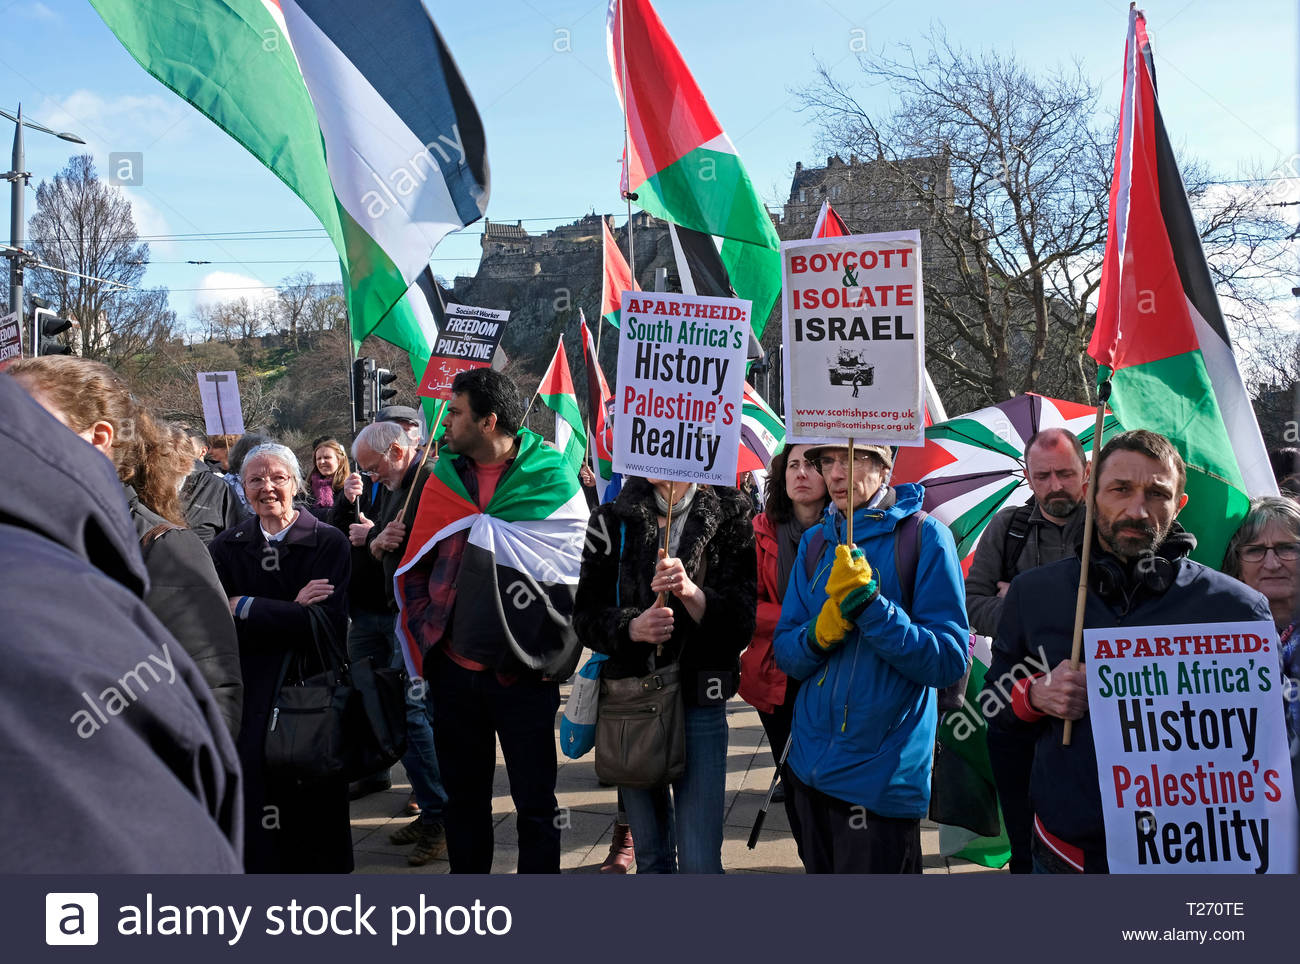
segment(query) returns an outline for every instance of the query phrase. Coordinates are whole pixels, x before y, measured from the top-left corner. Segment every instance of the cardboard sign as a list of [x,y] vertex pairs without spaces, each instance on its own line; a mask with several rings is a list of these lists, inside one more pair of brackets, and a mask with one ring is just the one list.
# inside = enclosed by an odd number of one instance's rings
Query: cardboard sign
[[784,382],[788,444],[850,439],[867,444],[924,445],[924,335],[920,235],[916,230],[892,233],[789,241],[781,243],[783,278]]
[[209,435],[226,434],[241,435],[245,432],[236,371],[221,372],[198,372],[197,377],[205,421],[205,430]]
[[751,309],[750,301],[674,294],[630,291],[621,293],[622,330],[618,358],[613,425],[613,472],[664,480],[735,486],[740,440],[742,403]]
[[22,351],[22,337],[18,313],[10,313],[0,317],[0,364],[13,358],[21,357]]
[[1296,809],[1283,707],[1284,693],[1275,625],[1263,621],[1085,630],[1089,718],[1095,747],[1111,873],[1297,873]]
[[421,397],[450,400],[452,382],[457,374],[470,369],[489,366],[493,363],[505,324],[509,317],[510,311],[447,304],[445,323],[440,331],[431,356],[421,379],[417,394]]

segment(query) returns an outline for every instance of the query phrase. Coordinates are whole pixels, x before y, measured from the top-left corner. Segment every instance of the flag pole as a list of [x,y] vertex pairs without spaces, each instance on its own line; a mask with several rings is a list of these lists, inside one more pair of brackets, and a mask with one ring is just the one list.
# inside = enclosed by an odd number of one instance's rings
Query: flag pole
[[853,513],[854,473],[854,448],[855,442],[854,438],[850,436],[848,448],[848,480],[847,513],[847,543],[851,548],[853,544]]
[[401,512],[397,517],[398,522],[404,519],[411,499],[416,487],[416,480],[427,461],[431,452],[435,447],[435,441],[436,431],[443,417],[447,403],[445,399],[440,404],[438,415],[433,426],[430,430],[429,438],[425,446],[424,453],[421,459],[419,468],[410,488],[407,493]]
[[[1088,577],[1094,526],[1096,493],[1098,482],[1098,456],[1101,446],[1106,405],[1110,397],[1111,382],[1108,376],[1098,387],[1098,402],[1085,507],[1084,538],[1081,556],[1081,566],[1077,592],[1070,665],[1071,671],[1078,671],[1082,649],[1082,637],[1088,587]],[[1071,746],[1073,721],[1068,719],[1064,721],[1062,746]]]
[[[672,514],[674,499],[674,483],[669,481],[669,491],[667,505],[664,546],[659,551],[659,559],[668,558],[671,534]],[[656,606],[661,607],[667,605],[667,593],[662,591],[657,595]],[[662,644],[657,644],[656,657],[662,655]]]
[[628,264],[633,286],[637,285],[635,269],[635,257],[632,203],[635,196],[631,191],[630,170],[630,126],[628,114],[629,95],[625,40],[625,21],[626,11],[621,0],[619,0],[618,10],[619,14],[619,36],[622,82],[622,103],[625,126],[625,148],[623,162],[623,173],[627,183],[626,189],[623,194],[627,204],[628,218],[628,243],[629,247]]

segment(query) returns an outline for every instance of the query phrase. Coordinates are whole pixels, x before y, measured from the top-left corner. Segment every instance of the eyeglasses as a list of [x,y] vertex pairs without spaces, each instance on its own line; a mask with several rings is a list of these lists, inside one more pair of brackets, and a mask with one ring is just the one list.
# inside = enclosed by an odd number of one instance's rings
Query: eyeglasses
[[1273,551],[1278,560],[1286,562],[1293,562],[1300,558],[1300,543],[1292,542],[1271,545],[1259,544],[1253,544],[1242,546],[1239,551],[1239,556],[1242,561],[1254,563],[1263,561],[1269,551]]
[[[847,470],[848,464],[848,459],[846,455],[822,456],[812,461],[824,475],[836,466]],[[854,455],[855,470],[864,470],[873,460],[873,456],[867,453]]]
[[358,462],[356,467],[359,474],[369,477],[373,479],[377,478],[380,473],[378,467],[370,469],[362,468]]
[[287,486],[293,481],[291,477],[281,474],[268,477],[256,476],[248,478],[244,483],[245,489],[259,489],[271,486],[278,488],[282,488]]

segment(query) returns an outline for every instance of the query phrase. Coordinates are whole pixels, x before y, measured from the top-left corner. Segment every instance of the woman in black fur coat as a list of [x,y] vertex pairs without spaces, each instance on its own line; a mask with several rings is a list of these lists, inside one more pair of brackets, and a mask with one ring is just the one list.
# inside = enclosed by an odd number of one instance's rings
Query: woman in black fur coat
[[[620,788],[635,842],[638,871],[644,873],[721,873],[727,745],[726,703],[738,686],[739,655],[753,635],[756,603],[756,568],[750,502],[734,488],[714,488],[629,478],[615,502],[597,507],[590,520],[575,607],[574,627],[583,644],[610,657],[601,670],[603,679],[637,678],[676,661],[680,663],[685,706],[686,770],[672,786],[649,790]],[[659,559],[670,495],[673,506],[668,558]],[[657,593],[667,592],[667,605],[656,606]]]

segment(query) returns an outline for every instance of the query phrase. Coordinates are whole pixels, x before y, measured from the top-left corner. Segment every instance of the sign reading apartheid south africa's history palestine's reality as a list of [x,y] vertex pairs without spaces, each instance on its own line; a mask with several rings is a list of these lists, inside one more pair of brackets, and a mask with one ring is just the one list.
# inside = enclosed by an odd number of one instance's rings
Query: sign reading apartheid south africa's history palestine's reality
[[1296,808],[1284,716],[1277,633],[1271,621],[1086,630],[1088,709],[1097,760],[1109,866],[1111,873],[1295,873],[1297,869]]
[[744,300],[632,291],[623,293],[621,304],[622,330],[619,350],[614,412],[613,470],[628,475],[692,483],[735,485],[739,450],[745,367],[750,327],[751,302]]
[[918,231],[790,241],[781,243],[783,282],[784,381],[788,443],[806,443],[847,438],[879,444],[923,445],[924,332],[920,240]]
[[490,309],[454,304],[447,304],[445,321],[438,335],[417,392],[420,397],[450,400],[452,379],[460,372],[490,365],[510,314],[509,310]]

